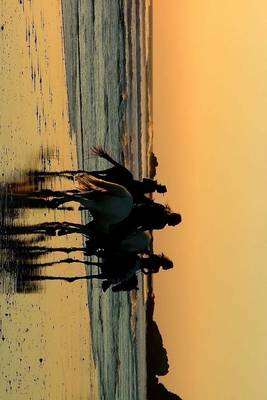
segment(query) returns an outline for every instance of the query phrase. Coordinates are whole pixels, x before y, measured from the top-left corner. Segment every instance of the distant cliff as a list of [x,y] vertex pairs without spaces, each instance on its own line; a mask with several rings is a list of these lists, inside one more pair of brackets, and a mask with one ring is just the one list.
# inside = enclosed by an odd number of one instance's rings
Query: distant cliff
[[179,396],[175,394],[168,391],[163,384],[159,383],[157,376],[163,376],[167,374],[169,370],[168,358],[166,349],[163,346],[163,341],[160,332],[156,323],[153,319],[154,308],[155,302],[153,293],[152,288],[148,296],[147,307],[147,330],[146,334],[147,344],[147,400],[182,400]]

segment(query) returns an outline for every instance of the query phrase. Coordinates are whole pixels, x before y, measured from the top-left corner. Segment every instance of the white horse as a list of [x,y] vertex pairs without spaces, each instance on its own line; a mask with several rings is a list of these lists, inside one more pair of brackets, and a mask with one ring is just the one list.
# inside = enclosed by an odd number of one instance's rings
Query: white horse
[[88,175],[81,176],[77,176],[76,178],[78,193],[75,194],[66,192],[62,198],[58,198],[54,200],[54,205],[58,206],[67,202],[76,201],[89,210],[92,216],[96,226],[99,232],[108,233],[110,225],[119,223],[127,217],[132,209],[133,205],[133,200],[132,196],[123,186],[113,183]]
[[[133,205],[133,199],[131,194],[122,186],[118,184],[105,181],[90,175],[83,175],[75,177],[75,181],[77,190],[68,190],[60,192],[60,191],[55,192],[55,196],[53,196],[53,191],[47,191],[46,196],[52,197],[52,200],[46,202],[47,206],[55,208],[67,202],[78,202],[85,208],[89,210],[92,215],[97,231],[103,233],[109,233],[110,225],[117,224],[126,218],[131,212]],[[16,192],[12,194],[12,198],[23,200],[36,200],[40,201],[40,196],[43,192],[27,191],[20,190],[17,186]]]
[[58,198],[53,200],[55,206],[57,206],[72,201],[76,201],[89,210],[92,215],[95,225],[98,231],[104,233],[109,233],[110,225],[116,224],[128,217],[133,207],[133,199],[131,194],[122,186],[115,183],[108,182],[90,175],[85,175],[81,176],[77,176],[76,180],[78,184],[78,193],[75,194],[66,192],[62,198]]

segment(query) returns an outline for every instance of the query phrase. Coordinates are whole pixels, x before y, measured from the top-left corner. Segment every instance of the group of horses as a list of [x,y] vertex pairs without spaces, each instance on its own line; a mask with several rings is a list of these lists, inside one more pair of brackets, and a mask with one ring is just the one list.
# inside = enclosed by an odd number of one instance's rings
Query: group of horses
[[9,192],[12,192],[8,201],[18,206],[36,208],[45,207],[55,209],[70,209],[70,207],[65,207],[65,203],[78,202],[81,210],[89,210],[93,220],[86,225],[68,222],[47,222],[35,225],[11,227],[12,233],[19,234],[31,233],[49,235],[65,235],[73,233],[79,233],[85,236],[84,247],[73,248],[50,248],[43,246],[31,246],[30,251],[36,251],[40,254],[57,251],[62,251],[68,254],[75,251],[83,252],[85,256],[98,256],[98,261],[84,260],[69,258],[60,261],[43,264],[41,266],[51,265],[62,262],[73,263],[79,262],[100,267],[101,272],[87,276],[75,277],[31,276],[30,280],[61,279],[72,282],[78,279],[89,279],[98,278],[102,279],[102,287],[105,292],[110,286],[114,292],[119,291],[137,289],[138,280],[136,274],[140,271],[145,274],[149,274],[159,272],[160,268],[167,269],[174,267],[172,261],[163,254],[157,255],[151,251],[151,231],[155,229],[163,229],[166,225],[175,226],[181,222],[181,215],[170,210],[169,206],[154,202],[151,197],[152,192],[164,193],[167,191],[166,187],[151,179],[135,180],[132,173],[125,167],[116,161],[101,147],[92,147],[93,156],[101,157],[112,164],[111,168],[99,171],[70,170],[54,172],[46,172],[30,171],[30,178],[35,181],[42,181],[56,177],[64,178],[73,182],[73,187],[68,190],[53,190],[49,189],[33,190],[24,185],[9,186]]

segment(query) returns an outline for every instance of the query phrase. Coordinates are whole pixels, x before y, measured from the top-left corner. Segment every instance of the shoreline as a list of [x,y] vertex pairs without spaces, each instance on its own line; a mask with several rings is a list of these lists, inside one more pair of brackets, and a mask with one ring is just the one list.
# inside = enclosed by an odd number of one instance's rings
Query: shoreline
[[[143,98],[144,82],[141,78],[143,73],[146,80],[144,49],[141,49],[140,32],[143,21],[139,11],[144,6],[127,0],[111,3],[107,8],[101,3],[90,2],[77,8],[75,0],[62,0],[64,43],[71,130],[76,136],[79,168],[87,169],[104,169],[107,164],[102,160],[89,160],[86,154],[92,145],[102,144],[110,153],[129,167],[137,178],[143,174],[141,149],[147,151],[147,146],[143,142],[147,143],[147,128],[143,131],[147,117],[143,111],[148,95]],[[143,294],[143,279],[139,284],[140,290],[136,297],[137,301],[135,314],[130,295],[123,293],[116,295],[108,293],[103,294],[97,283],[88,282],[88,298],[93,345],[94,360],[99,372],[100,395],[106,398],[137,398],[144,399],[146,388],[145,345],[146,315]],[[134,336],[131,332],[131,315],[133,311],[136,316],[137,325]],[[122,368],[118,368],[118,361],[124,365],[126,355],[123,348],[128,348],[130,352],[126,365]],[[112,20],[113,24],[105,24],[105,18]],[[89,215],[83,214],[84,223]],[[132,379],[127,379],[129,369]],[[126,326],[129,322],[128,332]]]

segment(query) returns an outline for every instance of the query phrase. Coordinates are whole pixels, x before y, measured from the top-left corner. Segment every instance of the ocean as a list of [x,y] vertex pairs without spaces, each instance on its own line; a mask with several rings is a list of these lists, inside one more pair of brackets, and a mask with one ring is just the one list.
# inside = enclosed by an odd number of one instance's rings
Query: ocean
[[[34,1],[2,1],[3,33],[3,77],[7,83],[1,83],[3,95],[1,111],[5,117],[1,129],[1,166],[4,173],[3,182],[21,178],[23,171],[38,166],[47,170],[70,169],[104,169],[108,162],[90,157],[90,147],[101,144],[114,158],[126,165],[137,178],[148,175],[148,160],[152,148],[151,51],[151,3],[147,1],[90,0]],[[8,269],[8,253],[1,248],[1,325],[3,362],[1,363],[0,378],[3,384],[0,394],[4,399],[109,399],[146,400],[145,290],[143,278],[139,275],[138,292],[122,293],[103,292],[99,281],[71,285],[53,282],[43,283],[35,291],[17,290],[16,279]],[[91,219],[88,212],[74,213],[51,211],[27,211],[15,216],[16,223],[34,223],[50,220],[69,220],[87,222]],[[61,245],[60,239],[69,246],[81,244],[81,238],[76,235],[71,239],[49,238],[50,245]],[[56,269],[51,267],[42,274],[70,274],[68,266],[64,264]],[[85,274],[84,267],[75,267],[75,273]],[[86,273],[93,272],[88,266]]]

